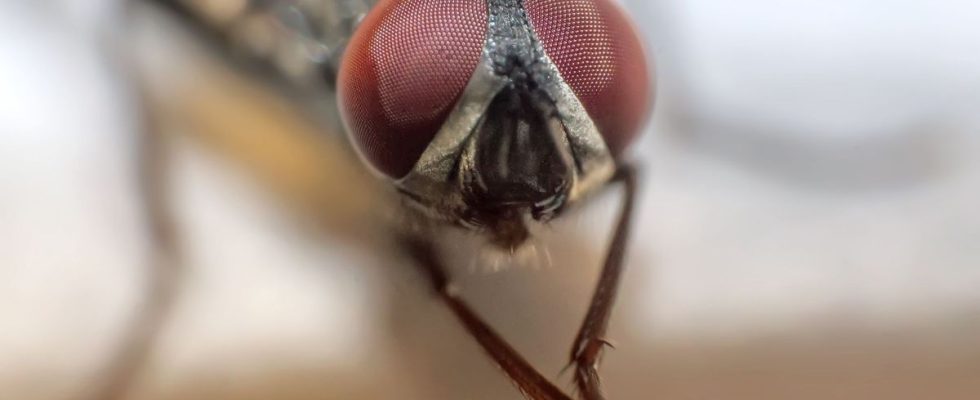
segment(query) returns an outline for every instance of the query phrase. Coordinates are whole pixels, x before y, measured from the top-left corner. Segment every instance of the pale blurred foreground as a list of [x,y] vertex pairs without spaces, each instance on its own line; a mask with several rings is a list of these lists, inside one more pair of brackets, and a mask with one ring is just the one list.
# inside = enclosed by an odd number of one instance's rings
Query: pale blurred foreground
[[[628,2],[649,37],[659,63],[660,97],[651,132],[634,154],[645,163],[645,190],[624,289],[610,333],[618,347],[605,358],[603,372],[610,399],[980,399],[980,159],[980,29],[975,26],[980,7],[968,2],[881,4],[870,2],[729,2],[700,0],[687,2]],[[115,40],[138,57],[130,71],[103,40],[114,27],[110,3],[91,9],[57,1],[44,5],[0,3],[0,50],[9,55],[0,60],[0,305],[0,399],[74,399],[112,350],[141,293],[141,280],[154,254],[139,193],[140,131],[152,127],[167,155],[166,194],[177,232],[183,271],[180,299],[133,396],[141,399],[518,399],[518,394],[455,323],[386,240],[381,218],[390,200],[347,149],[326,111],[313,114],[225,65],[224,60],[159,13],[140,12]],[[615,203],[611,193],[556,224],[541,240],[552,260],[492,273],[471,261],[476,241],[458,237],[457,272],[464,295],[543,371],[568,387],[569,376],[558,376],[597,273]],[[146,78],[145,93],[131,83],[134,77]]]

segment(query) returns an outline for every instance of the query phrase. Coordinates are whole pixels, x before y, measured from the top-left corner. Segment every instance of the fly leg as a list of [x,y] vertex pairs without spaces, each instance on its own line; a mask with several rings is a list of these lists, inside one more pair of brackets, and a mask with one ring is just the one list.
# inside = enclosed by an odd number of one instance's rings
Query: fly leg
[[[81,398],[87,400],[119,400],[127,397],[135,381],[145,369],[151,349],[172,308],[181,272],[179,261],[179,251],[169,205],[166,172],[168,168],[167,150],[153,111],[149,107],[145,97],[142,101],[143,125],[138,146],[141,189],[139,195],[149,232],[148,237],[152,245],[151,256],[146,267],[144,297],[117,348],[117,352],[110,357],[111,362],[98,373],[99,382]],[[137,95],[145,95],[141,91]]]
[[628,165],[621,165],[612,181],[624,184],[624,195],[623,204],[601,274],[585,318],[574,341],[570,357],[570,365],[575,366],[574,381],[583,400],[600,400],[604,399],[600,389],[600,380],[597,369],[604,347],[610,344],[604,338],[618,290],[619,283],[622,272],[625,251],[632,219],[637,187],[635,167]]
[[518,387],[529,400],[572,400],[539,373],[514,349],[506,342],[489,326],[452,290],[448,276],[438,255],[430,241],[418,237],[404,237],[403,242],[409,254],[429,279],[438,295],[469,333]]

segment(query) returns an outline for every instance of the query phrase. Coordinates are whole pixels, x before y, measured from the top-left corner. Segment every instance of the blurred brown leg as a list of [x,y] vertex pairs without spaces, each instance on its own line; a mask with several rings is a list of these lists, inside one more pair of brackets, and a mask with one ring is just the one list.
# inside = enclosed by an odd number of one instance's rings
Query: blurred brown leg
[[623,267],[624,255],[632,219],[637,186],[635,168],[629,165],[624,165],[619,167],[613,182],[622,182],[625,190],[622,209],[612,239],[599,280],[592,298],[589,309],[576,337],[571,351],[570,362],[575,368],[574,380],[583,400],[600,400],[604,398],[600,389],[600,379],[597,371],[603,348],[609,344],[604,338],[618,290],[619,282]]
[[145,269],[145,284],[143,301],[135,310],[134,318],[129,322],[115,354],[110,357],[110,362],[97,375],[98,382],[82,398],[86,400],[117,400],[126,398],[135,381],[145,369],[153,345],[172,307],[180,272],[178,259],[179,255],[172,217],[169,212],[166,172],[168,167],[165,139],[160,133],[152,110],[148,108],[147,99],[141,98],[143,122],[139,140],[140,196],[149,233],[148,237],[152,244],[151,257]]
[[535,370],[528,362],[477,315],[470,308],[451,288],[447,274],[431,242],[420,237],[404,237],[403,242],[409,254],[430,280],[440,298],[450,309],[471,335],[518,387],[526,397],[532,400],[572,400]]

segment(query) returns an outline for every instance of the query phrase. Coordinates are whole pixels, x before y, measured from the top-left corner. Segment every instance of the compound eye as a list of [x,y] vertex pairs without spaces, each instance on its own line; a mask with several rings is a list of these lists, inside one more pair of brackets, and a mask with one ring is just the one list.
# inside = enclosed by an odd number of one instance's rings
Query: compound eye
[[338,97],[341,114],[353,143],[366,160],[377,170],[393,178],[402,177],[410,171],[449,115],[476,69],[485,42],[488,16],[485,0],[382,0],[367,16],[349,43],[338,77]]
[[611,0],[525,0],[525,5],[535,31],[547,54],[556,65],[563,78],[576,94],[590,115],[614,155],[618,155],[637,137],[652,104],[652,81],[648,69],[647,59],[637,31],[623,10]]

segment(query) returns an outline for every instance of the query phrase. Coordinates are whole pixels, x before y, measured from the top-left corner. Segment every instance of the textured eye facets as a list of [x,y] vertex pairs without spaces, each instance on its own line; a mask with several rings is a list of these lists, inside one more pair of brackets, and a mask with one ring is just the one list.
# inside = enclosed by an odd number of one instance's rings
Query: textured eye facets
[[645,53],[633,25],[621,8],[610,0],[525,0],[525,6],[534,29],[548,56],[556,65],[563,78],[573,90],[585,107],[615,156],[623,151],[638,135],[651,106],[651,79]]
[[459,98],[476,68],[484,48],[487,28],[487,8],[484,0],[386,0],[378,4],[366,18],[350,43],[338,79],[338,95],[341,111],[353,142],[367,161],[379,171],[393,178],[401,177],[408,173],[439,129]]

